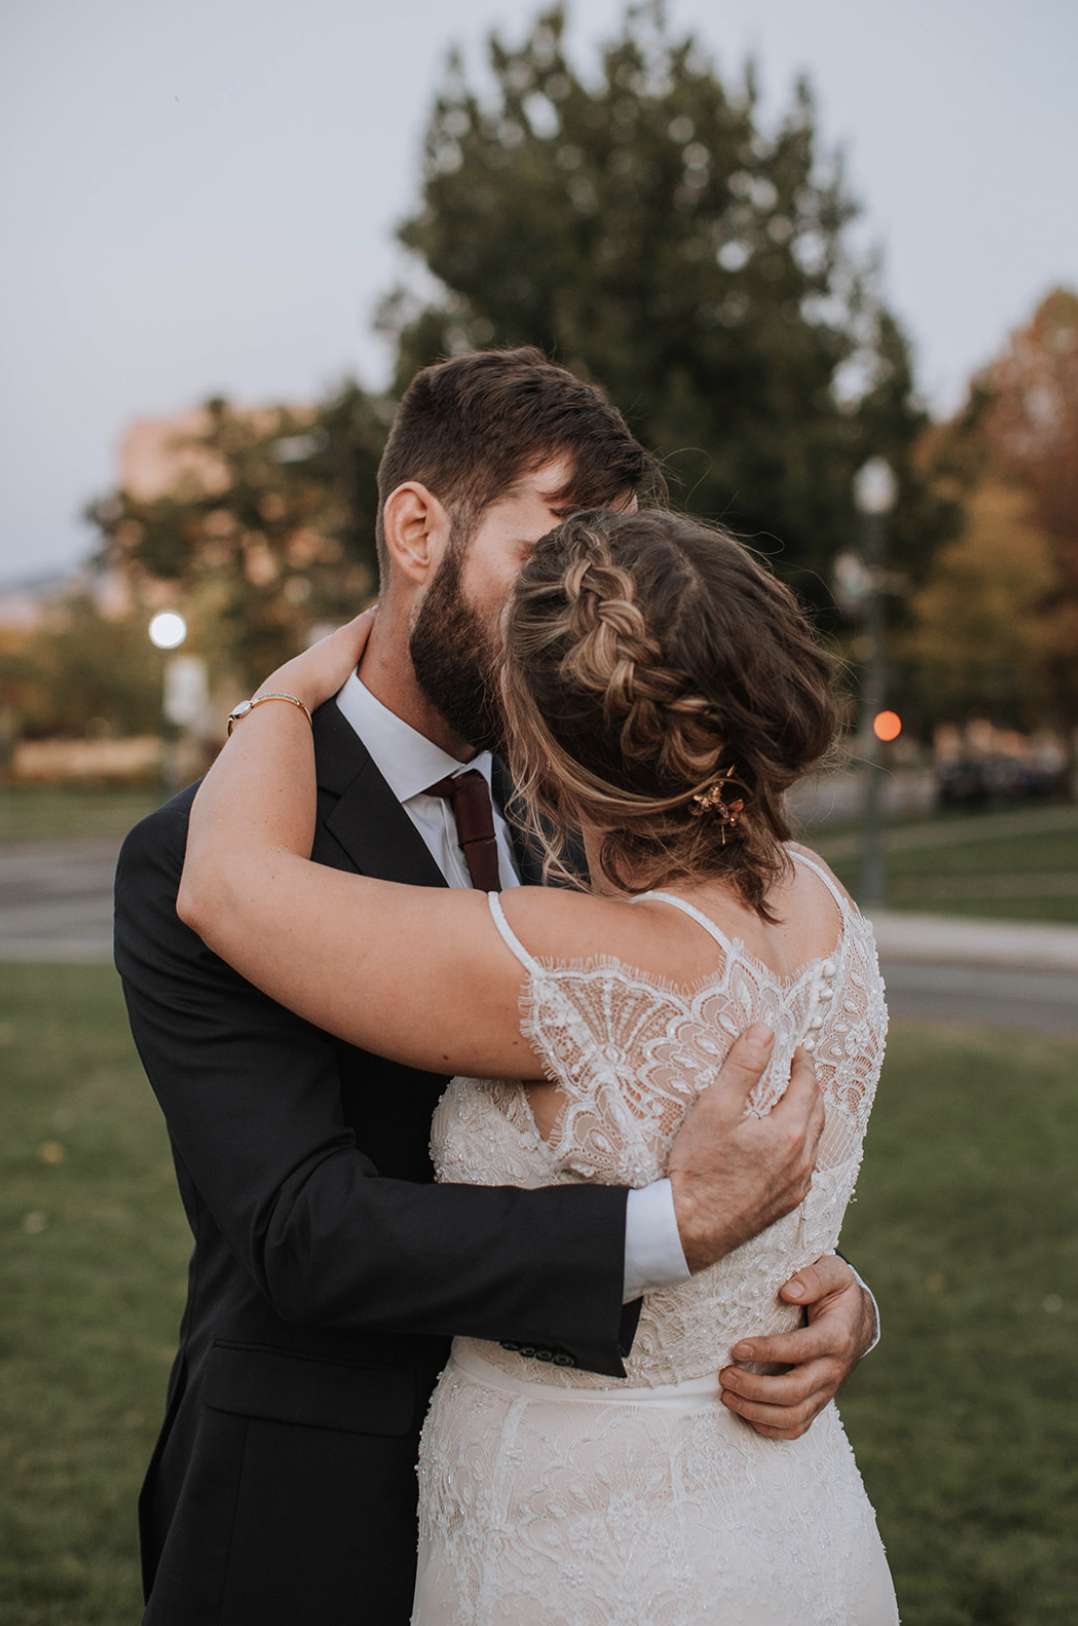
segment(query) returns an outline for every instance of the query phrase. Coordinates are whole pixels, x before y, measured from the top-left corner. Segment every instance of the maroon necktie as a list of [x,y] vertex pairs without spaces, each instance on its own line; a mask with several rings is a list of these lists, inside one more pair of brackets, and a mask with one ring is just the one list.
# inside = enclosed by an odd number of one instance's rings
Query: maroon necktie
[[427,789],[427,794],[447,799],[452,805],[460,845],[463,850],[473,887],[488,892],[501,891],[491,798],[486,779],[478,770],[472,769],[441,780]]

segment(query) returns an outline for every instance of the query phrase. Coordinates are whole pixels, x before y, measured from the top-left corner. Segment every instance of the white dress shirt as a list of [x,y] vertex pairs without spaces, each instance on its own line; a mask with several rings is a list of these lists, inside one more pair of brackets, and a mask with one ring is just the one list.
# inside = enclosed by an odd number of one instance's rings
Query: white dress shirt
[[[453,887],[470,889],[472,884],[464,854],[458,840],[452,805],[446,798],[427,794],[427,787],[468,770],[479,770],[491,791],[492,755],[487,750],[464,764],[408,725],[374,697],[353,672],[337,697],[337,707],[364,743],[374,763],[419,832],[447,882]],[[502,812],[492,798],[500,883],[503,890],[521,885],[514,863],[510,836]]]
[[[364,742],[373,762],[413,822],[450,886],[470,889],[471,880],[459,842],[451,803],[446,799],[425,794],[427,787],[443,778],[476,768],[491,785],[492,756],[487,750],[465,764],[452,757],[389,710],[352,673],[337,697],[338,709]],[[662,1180],[627,1195],[623,1300],[627,1303],[648,1291],[657,1291],[686,1280],[690,1275],[680,1242],[670,1181]],[[510,836],[496,801],[492,804],[502,890],[519,885]]]

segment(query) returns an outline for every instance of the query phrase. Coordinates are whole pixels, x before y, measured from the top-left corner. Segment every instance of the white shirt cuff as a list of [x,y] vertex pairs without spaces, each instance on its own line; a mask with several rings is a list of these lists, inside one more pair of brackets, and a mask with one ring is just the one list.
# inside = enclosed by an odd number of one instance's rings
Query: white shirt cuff
[[850,1268],[857,1282],[868,1295],[872,1303],[875,1330],[871,1341],[864,1352],[866,1356],[874,1350],[880,1340],[881,1334],[881,1326],[878,1305],[871,1290],[851,1263]]
[[629,1303],[648,1292],[660,1291],[688,1280],[690,1275],[680,1240],[670,1179],[662,1179],[643,1188],[629,1191],[626,1213],[625,1252],[623,1303]]

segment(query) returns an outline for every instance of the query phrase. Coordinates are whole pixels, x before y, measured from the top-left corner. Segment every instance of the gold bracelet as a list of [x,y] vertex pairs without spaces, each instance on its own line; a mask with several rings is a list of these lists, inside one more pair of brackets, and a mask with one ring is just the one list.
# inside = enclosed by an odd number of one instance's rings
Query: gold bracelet
[[309,724],[313,725],[310,711],[303,702],[294,696],[281,693],[267,693],[241,702],[229,716],[227,732],[230,737],[235,723],[248,715],[254,707],[268,701],[287,701],[302,711],[306,717]]

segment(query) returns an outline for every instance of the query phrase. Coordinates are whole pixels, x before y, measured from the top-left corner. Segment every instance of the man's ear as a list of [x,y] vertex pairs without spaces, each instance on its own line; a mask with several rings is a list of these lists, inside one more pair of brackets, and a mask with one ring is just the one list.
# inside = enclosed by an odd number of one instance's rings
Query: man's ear
[[386,500],[383,512],[383,523],[386,548],[395,569],[416,586],[428,585],[443,557],[449,541],[451,526],[449,514],[440,501],[421,482],[409,481],[397,487]]

